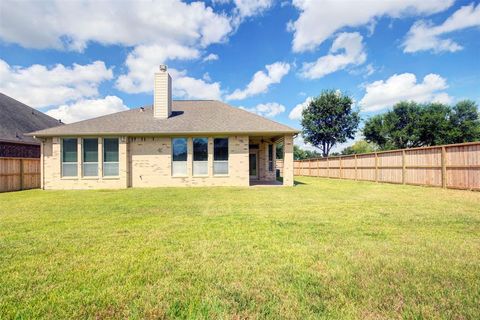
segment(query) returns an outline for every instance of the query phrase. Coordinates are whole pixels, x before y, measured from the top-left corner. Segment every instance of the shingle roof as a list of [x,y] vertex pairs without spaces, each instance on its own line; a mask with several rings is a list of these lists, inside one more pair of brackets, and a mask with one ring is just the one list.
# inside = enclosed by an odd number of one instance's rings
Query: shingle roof
[[189,134],[209,134],[222,133],[226,134],[255,133],[262,134],[297,133],[297,130],[241,109],[233,107],[219,101],[205,100],[195,100],[181,101],[177,100],[172,102],[172,116],[167,119],[154,118],[152,107],[132,109],[54,128],[29,133],[38,137],[47,136],[90,135],[144,135]]
[[4,94],[0,93],[0,141],[8,142],[32,144],[39,144],[39,142],[32,137],[23,134],[33,131],[44,129],[60,125],[59,121],[18,101]]

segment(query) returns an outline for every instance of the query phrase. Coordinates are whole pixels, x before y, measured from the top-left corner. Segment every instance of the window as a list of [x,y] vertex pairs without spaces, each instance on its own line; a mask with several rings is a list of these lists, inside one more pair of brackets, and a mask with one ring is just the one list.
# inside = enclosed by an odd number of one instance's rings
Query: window
[[214,138],[214,158],[213,169],[214,175],[228,175],[228,161],[229,155],[228,142],[228,138]]
[[193,138],[193,174],[198,176],[199,175],[208,175],[208,138]]
[[105,138],[103,141],[103,176],[119,176],[119,142],[118,138]]
[[269,144],[268,147],[268,163],[269,171],[272,172],[273,170],[273,144]]
[[78,175],[77,168],[77,138],[63,138],[62,141],[62,177],[75,177]]
[[83,139],[83,176],[98,176],[98,138],[89,138],[87,139]]
[[172,176],[187,176],[187,138],[173,138],[172,141]]

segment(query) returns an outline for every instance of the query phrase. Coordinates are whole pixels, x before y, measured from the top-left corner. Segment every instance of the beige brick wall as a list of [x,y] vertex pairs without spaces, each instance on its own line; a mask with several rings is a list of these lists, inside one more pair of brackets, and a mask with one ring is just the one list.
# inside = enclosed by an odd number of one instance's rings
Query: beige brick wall
[[[78,177],[61,178],[61,138],[48,138],[43,142],[42,147],[43,152],[41,161],[42,171],[42,188],[47,189],[84,189],[169,186],[249,186],[249,143],[255,143],[246,136],[229,136],[229,174],[225,176],[213,176],[213,137],[208,137],[208,176],[193,176],[192,162],[193,158],[193,137],[188,137],[187,177],[171,177],[171,137],[119,138],[119,177],[102,177],[102,138],[99,138],[99,177],[82,177],[82,166],[81,162],[82,148],[82,137],[78,137]],[[293,137],[287,135],[285,138],[284,185],[293,185]],[[275,169],[268,172],[268,142],[259,144],[259,180],[275,181]]]
[[248,161],[248,136],[231,136],[229,139],[229,172],[228,176],[213,176],[213,138],[209,136],[208,141],[209,158],[208,159],[208,176],[197,177],[193,176],[192,164],[193,154],[193,141],[190,136],[188,140],[187,177],[172,177],[171,172],[172,168],[171,164],[172,154],[170,137],[140,138],[131,139],[130,144],[131,178],[131,187],[184,186],[249,186]]
[[[275,162],[274,160],[273,163],[273,171],[269,171],[268,150],[268,146],[271,142],[258,142],[259,146],[258,154],[259,176],[259,180],[264,181],[276,181],[275,166]],[[273,147],[273,159],[275,160],[275,144],[272,143]]]
[[[42,147],[43,151],[41,164],[42,166],[42,187],[45,189],[88,189],[111,188],[126,188],[128,183],[127,138],[123,137],[119,139],[119,177],[102,177],[102,165],[100,160],[103,153],[101,147],[102,139],[99,139],[99,177],[81,177],[82,173],[81,161],[78,161],[77,169],[79,174],[79,177],[61,177],[61,138],[49,138],[44,141]],[[81,160],[82,150],[81,145],[82,139],[78,137],[78,160]]]

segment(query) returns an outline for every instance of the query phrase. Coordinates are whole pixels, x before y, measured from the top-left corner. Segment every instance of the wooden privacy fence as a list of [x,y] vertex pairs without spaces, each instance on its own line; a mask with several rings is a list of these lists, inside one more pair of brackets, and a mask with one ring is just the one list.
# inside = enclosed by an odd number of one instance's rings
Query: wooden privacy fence
[[404,184],[433,186],[447,188],[475,190],[480,190],[480,142],[447,145],[378,152],[373,153],[294,161],[294,174],[301,176],[311,176],[371,181]]
[[34,158],[0,158],[0,192],[24,190],[28,189],[39,188],[40,186],[40,159]]

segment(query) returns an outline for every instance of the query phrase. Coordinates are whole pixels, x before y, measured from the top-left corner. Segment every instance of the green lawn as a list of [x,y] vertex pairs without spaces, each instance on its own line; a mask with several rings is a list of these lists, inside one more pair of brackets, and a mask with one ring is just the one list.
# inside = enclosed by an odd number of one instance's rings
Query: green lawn
[[289,319],[328,318],[347,319],[416,318],[479,319],[480,308],[480,193],[429,188],[314,178],[298,178],[300,184],[292,188],[180,188],[134,189],[111,191],[45,191],[37,190],[0,194],[0,319],[29,318],[156,318]]

